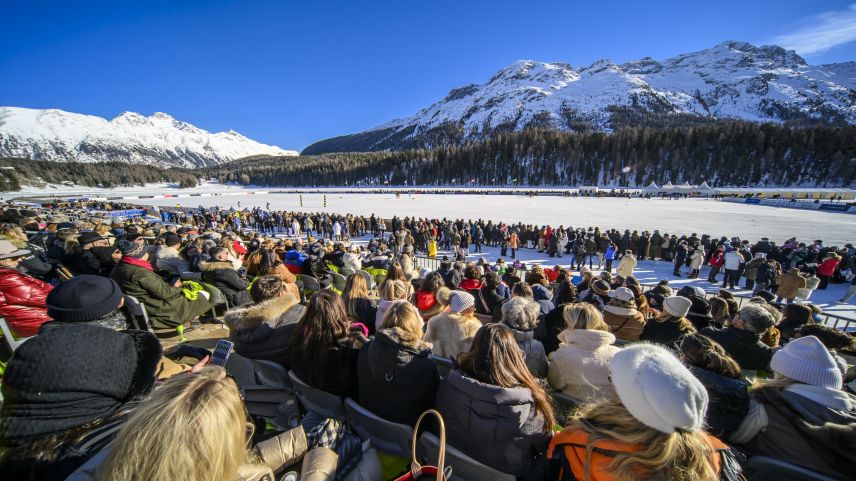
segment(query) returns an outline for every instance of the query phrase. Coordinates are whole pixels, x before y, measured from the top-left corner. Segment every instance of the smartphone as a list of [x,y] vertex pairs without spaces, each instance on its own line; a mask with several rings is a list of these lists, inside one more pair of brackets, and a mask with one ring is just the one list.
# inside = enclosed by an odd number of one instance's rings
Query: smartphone
[[209,364],[214,365],[225,367],[226,364],[234,346],[234,344],[227,340],[220,340],[217,344]]

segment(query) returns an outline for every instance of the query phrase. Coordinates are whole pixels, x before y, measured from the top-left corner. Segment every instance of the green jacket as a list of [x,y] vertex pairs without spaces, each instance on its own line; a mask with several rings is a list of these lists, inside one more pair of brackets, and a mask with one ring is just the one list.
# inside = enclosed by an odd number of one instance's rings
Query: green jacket
[[117,282],[124,293],[134,297],[144,305],[153,328],[159,329],[172,328],[190,321],[211,309],[208,301],[202,296],[194,302],[185,298],[181,288],[174,287],[166,283],[160,276],[142,267],[120,262],[112,271],[110,277]]

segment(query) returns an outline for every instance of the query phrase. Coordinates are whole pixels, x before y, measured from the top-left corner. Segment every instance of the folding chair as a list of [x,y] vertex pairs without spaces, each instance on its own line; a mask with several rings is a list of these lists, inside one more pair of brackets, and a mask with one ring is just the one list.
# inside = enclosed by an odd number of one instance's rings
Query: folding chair
[[153,328],[152,328],[144,305],[137,300],[134,296],[124,295],[125,301],[124,307],[126,311],[134,320],[136,325],[136,329],[144,331],[154,332]]
[[344,405],[348,420],[352,428],[363,439],[369,439],[373,447],[380,451],[393,456],[408,458],[411,454],[411,445],[413,434],[413,427],[389,421],[378,416],[361,406],[351,398],[346,398]]
[[584,404],[584,401],[578,399],[561,392],[549,392],[552,399],[552,403],[554,407],[554,410],[557,416],[557,421],[564,425],[570,414],[571,414]]
[[[481,481],[485,480],[498,481],[516,481],[516,476],[501,472],[477,461],[447,443],[445,454],[445,466],[452,466],[452,474],[446,481]],[[421,459],[426,463],[439,457],[440,440],[433,434],[425,431],[420,437]]]
[[6,318],[0,318],[0,329],[2,329],[3,336],[5,340],[11,351],[14,351],[21,345],[26,341],[30,339],[35,336],[28,337],[15,338],[5,319]]
[[357,270],[355,273],[360,275],[364,277],[365,280],[367,285],[367,289],[371,290],[375,288],[375,282],[374,278],[371,274],[364,270]]
[[352,268],[348,267],[342,267],[340,270],[340,274],[341,274],[346,277],[351,275],[355,273],[355,272]]
[[307,298],[311,296],[311,294],[321,290],[321,286],[318,280],[314,277],[309,275],[301,274],[300,278],[303,283],[303,288]]
[[344,291],[346,282],[346,277],[340,274],[336,273],[332,273],[333,283],[336,289],[340,291]]
[[288,375],[292,383],[294,393],[300,403],[306,410],[325,417],[343,420],[347,418],[343,400],[339,397],[333,394],[311,387],[296,376],[293,371],[289,371]]
[[440,376],[445,378],[453,368],[452,359],[432,354],[428,357],[437,365]]
[[286,369],[281,365],[271,361],[249,359],[232,352],[225,367],[227,371],[234,379],[244,394],[244,401],[248,411],[252,415],[267,419],[283,427],[296,427],[300,420],[300,412],[293,395],[293,388]]
[[206,282],[202,282],[201,285],[210,295],[209,303],[215,308],[215,312],[224,312],[228,310],[230,306],[226,297],[220,289],[214,285]]

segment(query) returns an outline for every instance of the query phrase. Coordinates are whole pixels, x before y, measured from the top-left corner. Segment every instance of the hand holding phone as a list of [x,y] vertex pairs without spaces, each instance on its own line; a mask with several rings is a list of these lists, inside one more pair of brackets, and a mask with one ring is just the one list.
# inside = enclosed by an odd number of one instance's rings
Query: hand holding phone
[[225,367],[229,357],[233,349],[234,345],[233,343],[227,340],[220,340],[217,344],[211,359],[210,364]]

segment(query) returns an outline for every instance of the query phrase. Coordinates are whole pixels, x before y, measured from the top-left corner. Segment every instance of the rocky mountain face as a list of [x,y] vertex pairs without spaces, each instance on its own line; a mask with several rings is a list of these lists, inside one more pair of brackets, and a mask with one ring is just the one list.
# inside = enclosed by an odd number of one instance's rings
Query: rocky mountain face
[[0,107],[0,157],[28,158],[36,160],[85,162],[118,161],[156,165],[163,167],[183,167],[192,168],[217,164],[256,154],[279,155],[297,155],[297,152],[259,143],[233,131],[212,133],[176,119],[167,114],[158,112],[148,117],[134,112],[126,112],[111,120],[54,109],[39,110],[13,107]]
[[485,83],[468,85],[454,89],[443,99],[421,110],[411,117],[392,121],[364,132],[323,140],[305,148],[303,154],[345,151],[396,150],[415,147],[436,147],[485,138],[499,132],[518,131],[530,126],[545,126],[561,130],[609,132],[624,125],[649,125],[655,127],[670,127],[735,119],[754,122],[776,122],[793,121],[839,125],[856,124],[856,62],[810,66],[796,53],[777,46],[754,46],[747,43],[730,41],[702,51],[689,53],[660,61],[649,58],[620,64],[604,59],[582,68],[574,68],[569,64],[521,60],[501,70]]

